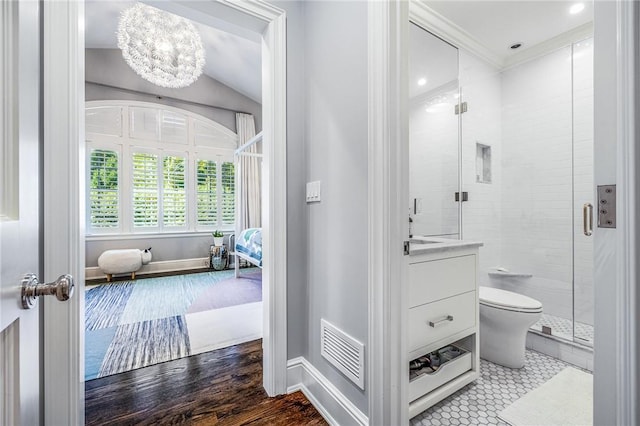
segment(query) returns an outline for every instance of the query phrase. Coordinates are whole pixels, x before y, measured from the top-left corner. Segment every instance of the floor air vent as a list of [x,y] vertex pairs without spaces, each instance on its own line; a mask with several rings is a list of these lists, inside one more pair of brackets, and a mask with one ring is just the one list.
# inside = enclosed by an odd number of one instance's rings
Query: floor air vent
[[321,355],[332,364],[348,378],[355,383],[362,389],[364,389],[364,345],[323,319],[321,321]]

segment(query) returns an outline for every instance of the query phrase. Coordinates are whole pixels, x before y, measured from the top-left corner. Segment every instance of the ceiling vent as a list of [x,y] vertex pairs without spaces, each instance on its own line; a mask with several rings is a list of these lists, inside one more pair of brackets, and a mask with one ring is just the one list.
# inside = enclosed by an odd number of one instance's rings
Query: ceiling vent
[[323,319],[321,319],[321,355],[348,378],[364,390],[364,345]]

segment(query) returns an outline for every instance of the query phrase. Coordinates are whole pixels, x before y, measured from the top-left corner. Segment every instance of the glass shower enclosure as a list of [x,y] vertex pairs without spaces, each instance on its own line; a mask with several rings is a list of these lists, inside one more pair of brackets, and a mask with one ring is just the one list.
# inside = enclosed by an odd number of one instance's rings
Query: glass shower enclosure
[[497,69],[464,50],[460,50],[413,23],[410,29],[410,196],[409,217],[411,234],[483,241],[480,253],[480,284],[518,292],[540,300],[544,310],[543,319],[533,326],[534,331],[589,346],[593,345],[593,239],[583,234],[582,212],[584,203],[593,203],[593,39],[583,40],[507,69]]

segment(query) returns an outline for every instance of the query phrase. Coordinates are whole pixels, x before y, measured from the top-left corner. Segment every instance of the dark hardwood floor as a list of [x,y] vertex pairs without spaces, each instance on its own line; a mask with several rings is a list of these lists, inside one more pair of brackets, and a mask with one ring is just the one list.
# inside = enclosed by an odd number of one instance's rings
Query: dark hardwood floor
[[94,380],[85,383],[86,425],[159,425],[178,424],[201,425],[326,425],[325,420],[301,392],[273,398],[268,397],[262,387],[262,355],[261,340],[251,342]]

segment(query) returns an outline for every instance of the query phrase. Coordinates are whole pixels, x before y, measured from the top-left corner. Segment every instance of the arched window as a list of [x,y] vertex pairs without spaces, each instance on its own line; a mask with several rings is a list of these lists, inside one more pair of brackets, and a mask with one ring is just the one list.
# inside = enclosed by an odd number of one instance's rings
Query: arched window
[[87,234],[118,234],[223,230],[233,230],[235,215],[235,178],[234,151],[237,146],[237,135],[222,125],[192,112],[157,104],[131,101],[92,101],[86,103],[87,179]]

